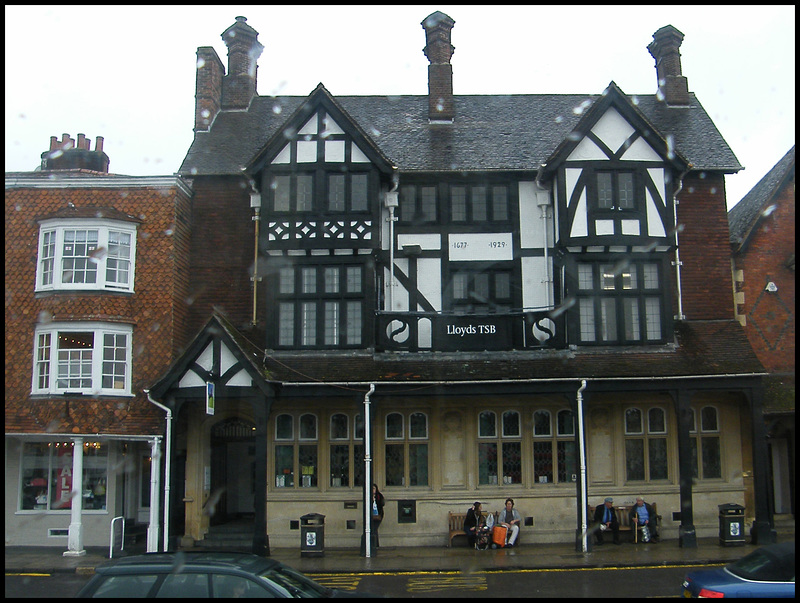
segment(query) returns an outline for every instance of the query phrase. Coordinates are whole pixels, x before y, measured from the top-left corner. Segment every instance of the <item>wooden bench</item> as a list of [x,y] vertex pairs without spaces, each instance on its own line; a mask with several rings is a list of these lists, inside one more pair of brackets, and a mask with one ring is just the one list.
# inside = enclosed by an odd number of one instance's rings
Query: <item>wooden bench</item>
[[[635,505],[613,506],[619,525],[619,529],[621,533],[626,532],[632,532],[634,542],[638,543],[638,534],[641,529],[639,525],[634,532],[635,519],[630,518],[630,513]],[[587,505],[587,523],[591,526],[594,522],[594,517],[596,506]],[[652,521],[655,523],[657,530],[660,524],[661,516],[658,513],[656,503],[648,503],[652,507],[655,517]]]
[[452,547],[452,542],[455,537],[462,534],[466,539],[466,534],[464,530],[464,524],[466,517],[466,513],[458,513],[448,512],[448,524],[449,534],[448,547]]
[[[466,518],[466,512],[460,513],[448,512],[448,527],[449,531],[448,542],[448,547],[452,547],[452,542],[454,538],[460,535],[464,536],[466,539],[466,534],[464,530],[464,522]],[[495,525],[498,521],[498,512],[493,512]],[[521,529],[516,541],[518,542],[521,534]],[[484,516],[488,516],[488,514],[484,514]]]

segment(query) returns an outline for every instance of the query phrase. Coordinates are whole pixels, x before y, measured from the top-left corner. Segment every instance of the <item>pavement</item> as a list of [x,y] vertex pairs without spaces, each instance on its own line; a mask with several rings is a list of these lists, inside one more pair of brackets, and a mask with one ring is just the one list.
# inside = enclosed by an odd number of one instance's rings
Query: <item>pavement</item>
[[[613,545],[607,537],[605,545],[592,547],[588,553],[577,552],[574,542],[557,544],[531,543],[529,534],[527,543],[505,549],[476,550],[465,546],[443,547],[380,547],[368,559],[356,548],[325,548],[320,556],[303,556],[298,548],[272,548],[269,556],[307,574],[349,573],[462,572],[513,570],[558,569],[724,564],[742,557],[760,547],[751,543],[749,534],[744,544],[722,545],[719,538],[699,538],[695,548],[680,547],[678,539],[662,539],[659,543],[635,544],[623,541],[622,545]],[[73,572],[93,575],[95,567],[109,561],[109,547],[87,547],[84,556],[65,556],[63,547],[5,546],[5,574]],[[776,526],[777,542],[794,541],[794,519]],[[144,553],[144,542],[138,542],[119,553],[114,557]]]

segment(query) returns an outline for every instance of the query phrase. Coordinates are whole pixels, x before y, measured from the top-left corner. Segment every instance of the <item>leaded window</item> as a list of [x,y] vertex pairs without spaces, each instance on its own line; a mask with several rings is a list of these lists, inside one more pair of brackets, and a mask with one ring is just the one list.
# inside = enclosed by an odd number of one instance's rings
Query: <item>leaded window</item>
[[557,411],[555,419],[555,433],[551,410],[541,409],[533,412],[533,460],[534,482],[539,484],[574,481],[576,468],[575,461],[574,423],[572,412],[565,409]]
[[389,412],[385,418],[385,477],[387,486],[427,486],[429,482],[429,448],[428,417],[424,412],[411,412],[406,414],[398,412]]
[[584,344],[621,344],[662,342],[665,337],[663,324],[665,315],[660,264],[653,262],[634,262],[622,261],[617,263],[607,262],[582,262],[577,264],[577,285],[576,294],[579,319],[577,333],[579,341]]
[[319,465],[318,452],[318,421],[316,415],[309,413],[303,413],[297,417],[287,413],[282,413],[275,418],[275,442],[274,446],[275,474],[275,488],[292,488],[296,487],[307,488],[318,486]]
[[668,468],[667,432],[666,414],[663,408],[657,407],[650,408],[645,412],[640,408],[633,407],[625,409],[623,418],[624,424],[626,477],[627,481],[650,481],[665,480],[669,479]]
[[514,484],[522,483],[521,429],[520,416],[517,410],[507,410],[502,413],[499,426],[497,414],[493,411],[482,411],[478,416],[478,443],[479,485]]
[[696,421],[695,411],[691,408],[692,416],[692,427],[690,431],[690,442],[693,460],[693,477],[700,479],[717,479],[722,477],[722,460],[718,409],[713,406],[703,406],[700,411],[700,420],[699,431]]
[[277,274],[277,347],[292,348],[350,348],[363,346],[365,316],[364,312],[365,294],[364,269],[362,265],[335,264],[331,265],[304,265],[281,268]]

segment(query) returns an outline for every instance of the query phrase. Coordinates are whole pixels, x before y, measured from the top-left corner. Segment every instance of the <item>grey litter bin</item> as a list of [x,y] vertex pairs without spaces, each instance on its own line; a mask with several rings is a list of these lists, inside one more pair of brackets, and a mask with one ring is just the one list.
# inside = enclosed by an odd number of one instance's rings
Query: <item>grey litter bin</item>
[[719,535],[720,545],[724,546],[745,544],[745,538],[744,515],[745,507],[734,503],[719,504],[719,527],[720,531]]
[[301,517],[301,557],[312,557],[324,555],[324,522],[325,516],[317,513],[310,513]]

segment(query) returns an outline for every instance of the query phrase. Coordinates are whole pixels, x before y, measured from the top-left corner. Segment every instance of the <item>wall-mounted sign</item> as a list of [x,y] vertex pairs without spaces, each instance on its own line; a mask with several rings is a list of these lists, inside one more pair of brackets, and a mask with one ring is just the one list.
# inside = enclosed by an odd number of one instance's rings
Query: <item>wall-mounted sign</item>
[[215,387],[213,382],[206,382],[206,413],[209,415],[215,415]]
[[487,315],[479,316],[453,316],[444,318],[436,322],[436,335],[437,349],[449,351],[465,351],[504,350],[511,349],[512,317],[500,315],[496,316]]
[[465,233],[463,234],[449,234],[448,239],[448,252],[450,261],[501,261],[513,259],[512,233]]

